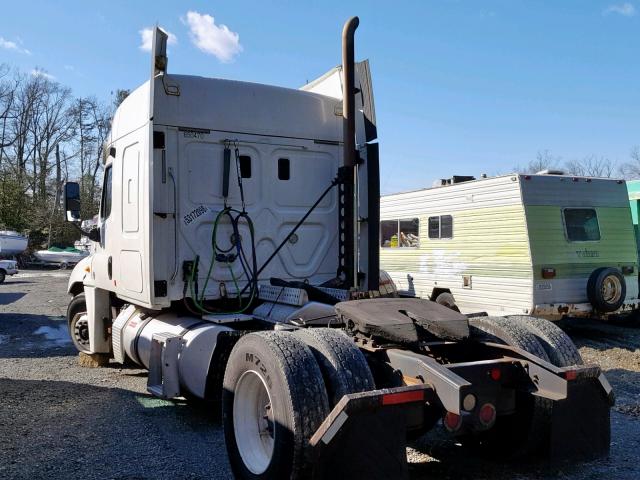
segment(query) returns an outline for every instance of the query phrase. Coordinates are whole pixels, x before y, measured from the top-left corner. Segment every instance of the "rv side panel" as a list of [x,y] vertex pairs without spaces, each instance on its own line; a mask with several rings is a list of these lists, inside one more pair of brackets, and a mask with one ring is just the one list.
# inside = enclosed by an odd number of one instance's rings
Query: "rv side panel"
[[[381,268],[389,272],[401,292],[435,300],[439,292],[449,291],[462,312],[486,311],[491,314],[529,313],[532,305],[532,275],[525,219],[517,176],[512,175],[405,193],[383,196],[381,202]],[[406,237],[407,233],[402,227],[410,225],[405,221],[419,219],[419,246],[402,246],[401,238],[391,239],[389,233],[395,219],[399,221],[397,237]]]

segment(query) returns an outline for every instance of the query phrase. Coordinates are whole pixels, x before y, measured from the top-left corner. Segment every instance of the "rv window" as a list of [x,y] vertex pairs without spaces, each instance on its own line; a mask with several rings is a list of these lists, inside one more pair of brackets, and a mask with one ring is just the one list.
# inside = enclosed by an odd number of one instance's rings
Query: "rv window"
[[111,211],[112,185],[112,167],[110,166],[105,169],[102,196],[100,213],[101,219],[105,219],[109,217]]
[[392,220],[385,220],[380,222],[380,231],[381,247],[390,248],[415,247],[419,247],[419,218],[412,219]]
[[399,247],[419,247],[419,218],[412,218],[414,219],[400,220],[399,223]]
[[568,208],[563,210],[564,218],[564,222],[568,241],[596,241],[600,240],[600,234],[597,216],[595,209],[585,208]]
[[437,217],[429,217],[428,222],[428,235],[430,239],[436,239],[440,238],[440,217],[435,216]]
[[380,231],[381,247],[394,248],[398,247],[398,220],[385,220],[380,222]]
[[453,221],[451,215],[445,215],[439,216],[429,217],[428,222],[428,233],[429,239],[449,239],[453,238]]
[[451,215],[444,215],[440,217],[440,238],[449,239],[453,238],[453,223]]

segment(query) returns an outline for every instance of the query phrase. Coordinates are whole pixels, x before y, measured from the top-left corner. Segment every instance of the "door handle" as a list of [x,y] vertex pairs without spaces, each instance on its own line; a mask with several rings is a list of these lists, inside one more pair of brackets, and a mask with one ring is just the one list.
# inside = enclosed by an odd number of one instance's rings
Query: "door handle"
[[107,271],[109,280],[113,279],[112,278],[112,258],[110,255],[108,258]]

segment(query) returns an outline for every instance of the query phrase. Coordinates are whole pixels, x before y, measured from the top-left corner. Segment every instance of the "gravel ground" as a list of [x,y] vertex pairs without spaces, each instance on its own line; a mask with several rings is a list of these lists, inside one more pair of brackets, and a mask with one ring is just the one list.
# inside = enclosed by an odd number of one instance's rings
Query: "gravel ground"
[[[57,271],[26,271],[0,285],[0,478],[15,479],[163,479],[230,478],[221,426],[205,408],[155,399],[146,393],[146,373],[142,370],[117,366],[95,369],[82,368],[66,331],[65,313],[69,298],[65,295],[68,273]],[[585,362],[601,364],[616,392],[617,403],[612,414],[612,445],[610,458],[583,464],[551,467],[543,464],[516,465],[483,459],[464,451],[438,429],[408,448],[411,479],[536,479],[540,478],[597,479],[605,478],[640,479],[640,465],[635,459],[640,446],[640,327],[606,325],[595,321],[573,320],[562,325],[579,347]]]

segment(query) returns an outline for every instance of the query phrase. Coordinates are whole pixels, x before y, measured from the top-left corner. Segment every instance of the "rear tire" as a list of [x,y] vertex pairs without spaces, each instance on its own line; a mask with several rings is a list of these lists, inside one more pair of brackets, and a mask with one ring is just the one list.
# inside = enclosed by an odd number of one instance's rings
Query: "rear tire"
[[89,336],[86,301],[84,292],[74,296],[69,305],[67,311],[67,317],[69,333],[74,345],[79,352],[88,353],[90,352]]
[[222,399],[223,425],[226,444],[232,471],[237,479],[307,479],[311,473],[311,461],[309,447],[309,439],[329,413],[329,403],[321,371],[311,351],[304,343],[291,333],[269,331],[245,335],[235,345],[230,355],[224,378]]
[[565,332],[552,322],[541,318],[523,315],[513,315],[507,317],[509,320],[524,326],[529,332],[533,334],[542,346],[552,364],[558,367],[564,367],[584,364],[583,360],[577,348],[570,338]]
[[[515,457],[522,457],[538,454],[547,447],[547,443],[551,420],[551,410],[552,404],[550,400],[532,395],[526,392],[516,391],[516,410],[514,414],[497,418],[495,426],[480,437],[481,445],[488,447],[486,451],[501,454],[507,453]],[[549,362],[549,357],[536,337],[523,326],[504,317],[477,317],[469,320],[472,335],[482,340],[500,343],[519,348],[544,360]]]
[[460,311],[455,302],[455,300],[452,294],[448,292],[442,292],[436,297],[435,301],[439,304],[458,312]]
[[293,333],[310,348],[321,370],[325,382],[331,409],[335,406],[343,396],[347,394],[367,391],[375,389],[375,383],[370,369],[364,355],[347,335],[341,331],[327,328],[309,328],[297,331]]

